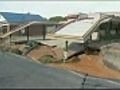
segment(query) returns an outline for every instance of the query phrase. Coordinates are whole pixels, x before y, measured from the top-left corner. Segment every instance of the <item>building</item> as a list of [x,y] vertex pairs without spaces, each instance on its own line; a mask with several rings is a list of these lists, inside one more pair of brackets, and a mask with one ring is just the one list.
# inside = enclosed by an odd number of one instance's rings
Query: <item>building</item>
[[[107,15],[111,15],[120,16],[120,12],[101,12],[103,13]],[[99,13],[100,13],[100,12],[96,12]]]
[[69,15],[65,17],[68,19],[77,19],[79,15],[77,14],[69,14]]
[[48,21],[43,17],[42,16],[29,13],[21,13],[5,12],[0,12],[0,38],[2,43],[3,39],[4,38],[8,36],[10,36],[10,40],[11,40],[11,36],[13,35],[22,36],[27,36],[27,40],[29,40],[29,36],[41,36],[42,34],[44,41],[45,39],[45,37],[47,33],[47,27],[50,26],[55,26],[55,28],[59,25],[61,25],[55,22],[52,22]]
[[87,42],[92,48],[92,46],[94,47],[96,46],[98,48],[101,42],[102,45],[103,43],[104,41],[104,43],[113,41],[117,39],[120,41],[120,17],[116,16],[112,14],[108,15],[104,13],[89,13],[86,18],[85,18],[82,20],[76,19],[76,21],[72,23],[71,23],[57,31],[54,36],[57,38],[57,37],[62,38],[63,38],[69,41],[72,40],[75,42],[80,43],[86,44]]
[[13,31],[17,29],[19,30],[13,33],[15,35],[27,35],[27,30],[25,29],[29,29],[29,36],[38,36],[43,35],[43,34],[45,30],[48,25],[57,25],[57,23],[49,22],[43,17],[39,15],[28,13],[20,13],[4,12],[0,12],[0,35],[4,34],[3,35],[8,32]]
[[[31,21],[40,21],[41,22],[46,21],[46,19],[39,15],[36,15],[28,13],[24,14],[26,13],[22,14],[24,13],[19,13],[5,12],[0,12],[0,21],[1,25],[4,25],[0,27],[2,28],[0,28],[1,33],[5,34],[3,33],[5,33],[15,29],[16,28],[26,24]],[[29,35],[32,36],[37,35],[41,35],[44,28],[42,25],[38,25],[35,24],[31,25],[29,27]],[[24,30],[27,28],[24,28],[19,31],[13,34],[18,35],[26,35],[27,32]]]

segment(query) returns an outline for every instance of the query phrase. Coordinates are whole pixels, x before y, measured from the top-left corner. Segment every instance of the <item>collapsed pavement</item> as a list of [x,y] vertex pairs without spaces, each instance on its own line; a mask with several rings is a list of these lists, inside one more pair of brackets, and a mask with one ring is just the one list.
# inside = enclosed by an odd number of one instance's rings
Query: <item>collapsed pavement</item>
[[[106,66],[103,62],[103,58],[102,55],[98,54],[100,55],[96,55],[89,53],[91,54],[87,54],[84,52],[80,54],[79,51],[84,50],[84,45],[79,43],[75,43],[75,42],[69,40],[68,45],[68,54],[69,52],[68,56],[72,56],[73,54],[73,57],[69,59],[68,60],[65,64],[55,63],[51,63],[46,65],[51,65],[57,68],[59,67],[60,68],[71,70],[75,71],[80,72],[88,73],[89,75],[101,77],[106,78],[115,78],[119,79],[120,77],[120,73],[115,70],[111,69],[107,67]],[[39,62],[38,59],[39,58],[45,55],[52,55],[56,58],[60,59],[63,58],[63,54],[65,46],[65,43],[66,39],[62,40],[63,39],[58,40],[60,39],[54,40],[56,39],[52,39],[50,40],[44,40],[46,41],[36,40],[37,41],[42,43],[45,44],[41,46],[41,45],[34,49],[29,52],[26,56],[29,58],[30,58],[35,61]],[[20,49],[21,48],[23,47],[20,47],[25,45],[21,45],[17,47]],[[99,46],[103,45],[103,46],[107,43],[103,44],[103,43]],[[76,56],[75,54],[76,52]]]
[[[103,62],[103,57],[101,53],[101,51],[98,55],[96,54],[87,54],[84,52],[81,54],[76,55],[71,58],[67,60],[65,64],[63,63],[64,64],[56,63],[48,63],[47,65],[53,66],[53,67],[66,69],[75,71],[80,72],[88,73],[89,75],[101,77],[106,78],[115,78],[119,79],[120,75],[120,73],[115,70],[108,68]],[[28,54],[26,55],[32,59],[35,58],[37,62],[39,58],[45,55],[50,55],[54,56],[54,57],[59,59],[63,58],[63,55],[64,49],[58,46],[59,47],[56,47],[52,48],[52,47],[48,45],[46,46],[42,46],[37,48],[33,50]],[[70,52],[69,55],[72,55],[76,53],[74,52],[78,52],[84,48],[81,47],[81,49],[79,48],[81,45],[82,47],[82,45],[74,43],[69,43],[68,52]]]
[[111,44],[101,47],[101,51],[104,57],[103,56],[103,60],[104,64],[110,68],[111,68],[120,72],[120,43],[115,43]]

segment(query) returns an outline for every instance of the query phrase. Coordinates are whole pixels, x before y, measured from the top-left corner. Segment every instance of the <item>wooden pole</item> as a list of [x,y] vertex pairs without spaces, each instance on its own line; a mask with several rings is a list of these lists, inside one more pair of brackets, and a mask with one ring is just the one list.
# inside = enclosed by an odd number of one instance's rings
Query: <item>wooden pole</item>
[[42,31],[43,35],[43,40],[47,39],[46,38],[46,28],[44,24],[43,27],[43,33]]
[[26,30],[27,28],[26,32],[27,30],[27,42],[29,42],[29,28],[27,26]]
[[0,40],[0,44],[4,43],[2,42],[3,40],[1,37]]
[[11,40],[12,34],[9,35],[10,39],[10,46],[11,44]]
[[68,53],[68,41],[66,41],[65,44],[65,49]]

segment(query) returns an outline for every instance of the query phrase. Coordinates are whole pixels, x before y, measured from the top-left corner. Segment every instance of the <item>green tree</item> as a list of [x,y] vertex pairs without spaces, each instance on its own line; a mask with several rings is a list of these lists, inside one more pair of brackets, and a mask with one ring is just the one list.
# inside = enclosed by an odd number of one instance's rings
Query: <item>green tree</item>
[[57,22],[62,21],[66,21],[67,19],[67,18],[60,16],[53,16],[55,17],[51,17],[50,16],[49,21],[56,21]]

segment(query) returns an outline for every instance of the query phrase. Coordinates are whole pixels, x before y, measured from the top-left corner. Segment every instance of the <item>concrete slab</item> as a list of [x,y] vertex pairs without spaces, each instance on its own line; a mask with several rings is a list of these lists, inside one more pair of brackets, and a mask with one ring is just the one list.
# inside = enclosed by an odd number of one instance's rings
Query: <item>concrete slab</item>
[[103,62],[104,60],[104,62],[107,66],[120,72],[120,44],[119,43],[115,43],[113,44],[112,44],[105,46],[101,48],[102,53],[104,56],[103,60],[104,58]]

